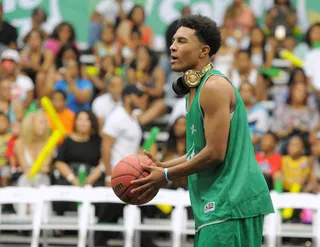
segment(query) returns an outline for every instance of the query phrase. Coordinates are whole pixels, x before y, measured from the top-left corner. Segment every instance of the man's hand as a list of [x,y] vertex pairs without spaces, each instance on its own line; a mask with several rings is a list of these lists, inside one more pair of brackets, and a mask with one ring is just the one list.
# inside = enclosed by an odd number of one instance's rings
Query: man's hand
[[110,181],[106,181],[105,184],[106,187],[112,187],[111,182]]
[[150,198],[150,197],[155,195],[160,188],[167,184],[167,182],[165,178],[164,170],[162,167],[141,165],[144,170],[150,173],[150,175],[144,178],[132,181],[131,184],[139,186],[137,188],[132,190],[131,193],[139,195],[138,200],[139,200],[143,201]]
[[155,158],[154,158],[152,154],[145,150],[143,150],[144,155],[146,155],[149,159],[153,161],[153,163],[155,163],[157,167],[165,168],[165,167],[164,163],[163,163],[159,161]]

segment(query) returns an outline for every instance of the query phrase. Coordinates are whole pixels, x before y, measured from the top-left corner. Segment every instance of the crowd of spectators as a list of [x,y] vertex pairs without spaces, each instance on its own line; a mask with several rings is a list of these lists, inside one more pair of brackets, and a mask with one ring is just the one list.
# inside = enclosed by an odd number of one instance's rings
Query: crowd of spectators
[[[185,154],[185,98],[176,98],[171,89],[171,82],[181,74],[170,71],[169,57],[171,41],[176,29],[177,19],[169,26],[165,34],[166,50],[159,52],[154,50],[154,36],[152,28],[145,23],[146,16],[143,6],[133,6],[129,1],[101,0],[90,19],[88,39],[89,48],[85,51],[79,49],[76,31],[71,23],[61,22],[51,33],[46,27],[46,12],[41,8],[34,9],[28,32],[18,34],[16,28],[5,21],[2,4],[0,4],[0,47],[1,53],[0,76],[0,175],[1,185],[34,186],[57,184],[81,185],[77,175],[80,167],[85,167],[87,175],[86,184],[110,186],[110,176],[112,168],[118,160],[129,154],[141,152],[144,131],[158,123],[159,118],[165,119],[167,125],[161,129],[169,135],[165,145],[154,144],[149,151],[162,160],[168,160]],[[276,181],[281,180],[285,191],[290,191],[295,184],[299,184],[301,191],[318,192],[320,177],[320,119],[319,115],[320,79],[317,63],[320,56],[320,23],[312,23],[305,34],[298,28],[296,10],[289,0],[275,0],[272,8],[267,11],[263,27],[257,24],[256,18],[244,0],[234,0],[226,11],[221,29],[222,45],[217,55],[211,57],[216,69],[224,73],[239,91],[247,109],[250,131],[258,162],[267,180],[270,189],[274,188]],[[30,168],[45,145],[52,131],[57,128],[52,120],[41,108],[40,100],[44,95],[50,98],[68,134],[59,144],[55,151],[46,158],[39,173],[31,181],[26,178]],[[302,69],[291,65],[283,69],[276,62],[285,48],[304,61]],[[81,56],[84,52],[94,56],[94,64],[81,63]],[[52,208],[60,215],[69,208],[59,202]],[[181,9],[181,16],[192,14],[192,8],[185,6]],[[100,219],[106,219],[106,208],[100,208]],[[289,76],[282,77],[271,72],[277,69]],[[186,185],[178,183],[172,188]]]

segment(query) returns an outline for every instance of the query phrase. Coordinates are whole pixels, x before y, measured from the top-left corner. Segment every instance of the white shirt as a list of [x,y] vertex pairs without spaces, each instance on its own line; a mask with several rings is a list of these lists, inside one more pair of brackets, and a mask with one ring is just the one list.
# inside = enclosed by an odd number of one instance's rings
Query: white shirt
[[170,117],[168,122],[169,126],[172,126],[178,118],[182,116],[186,116],[186,99],[185,97],[177,100],[174,106],[170,115]]
[[[104,1],[100,1],[97,5],[95,11],[101,15],[106,19],[108,20],[113,24],[115,24],[116,18],[119,16],[120,12],[120,8],[119,3],[115,0],[102,0]],[[133,1],[131,0],[124,0],[122,4],[124,12],[127,13],[130,11],[133,6]]]
[[121,104],[121,101],[115,102],[112,97],[111,94],[107,93],[97,97],[93,102],[92,105],[92,110],[97,117],[100,118],[106,119],[113,110],[120,104]]
[[103,127],[103,133],[107,135],[112,136],[115,140],[111,150],[111,157],[110,161],[112,168],[122,159],[130,155],[137,154],[139,149],[142,136],[142,130],[139,124],[137,119],[129,115],[121,105],[118,105],[110,114]]
[[[230,79],[233,85],[237,88],[241,87],[239,86],[245,81],[242,81],[239,73],[237,69],[233,69],[231,72],[231,74]],[[248,82],[253,85],[256,85],[257,82],[258,72],[256,69],[251,69],[251,70],[248,77]]]
[[28,91],[30,91],[34,90],[34,85],[31,79],[27,76],[19,74],[16,79],[16,81],[12,84],[11,85],[11,96],[13,100],[25,101]]
[[304,61],[304,69],[306,73],[307,76],[311,78],[311,82],[315,89],[320,90],[320,81],[319,64],[318,66],[320,55],[320,49],[313,49],[306,54]]

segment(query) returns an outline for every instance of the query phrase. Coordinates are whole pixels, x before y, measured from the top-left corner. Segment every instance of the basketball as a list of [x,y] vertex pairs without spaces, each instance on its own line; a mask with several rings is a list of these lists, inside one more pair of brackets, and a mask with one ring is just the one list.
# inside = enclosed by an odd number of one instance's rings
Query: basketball
[[146,156],[136,154],[138,155],[131,155],[126,157],[119,162],[117,164],[114,168],[112,174],[111,182],[113,191],[117,196],[120,199],[124,202],[128,204],[137,205],[141,205],[146,203],[156,196],[157,192],[154,194],[150,200],[146,200],[140,201],[138,200],[139,194],[133,194],[130,192],[138,186],[136,185],[131,185],[131,181],[145,177],[146,177],[150,174],[143,169],[141,165],[155,165],[152,160],[151,160]]

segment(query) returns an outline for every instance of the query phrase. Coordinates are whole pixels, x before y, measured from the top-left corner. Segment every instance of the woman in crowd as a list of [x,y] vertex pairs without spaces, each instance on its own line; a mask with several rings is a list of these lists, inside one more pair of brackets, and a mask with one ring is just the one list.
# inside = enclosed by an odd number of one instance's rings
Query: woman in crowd
[[[302,137],[304,141],[307,146],[307,154],[309,150],[308,143],[310,134],[315,135],[319,127],[319,112],[308,106],[307,102],[308,96],[308,89],[306,83],[302,82],[297,82],[290,87],[290,91],[286,106],[280,106],[275,110],[274,115],[274,120],[272,126],[272,131],[276,133],[278,137],[287,143],[288,139],[294,135],[298,135]],[[286,144],[285,144],[283,152],[286,152]]]
[[133,45],[131,40],[131,31],[133,27],[133,26],[137,26],[141,35],[141,39],[142,45],[145,45],[151,47],[153,46],[153,34],[152,30],[149,26],[144,23],[145,21],[145,15],[143,7],[139,6],[140,5],[135,5],[132,9],[128,15],[127,19],[121,22],[118,27],[117,30],[117,35],[120,41],[124,46],[126,45],[130,47],[134,46]]
[[[96,184],[100,182],[100,186],[104,184],[104,180],[98,181],[99,177],[96,177],[97,169],[101,169],[99,162],[100,162],[101,153],[100,149],[101,143],[101,139],[98,133],[98,125],[96,117],[92,112],[86,111],[81,111],[76,114],[74,124],[74,132],[67,137],[59,148],[55,164],[55,167],[58,172],[55,177],[55,184],[64,185],[72,185],[77,186],[87,184]],[[65,211],[69,209],[70,204],[57,202],[54,208],[58,215],[63,215]],[[86,181],[79,181],[78,173],[81,168],[87,175]]]
[[50,38],[46,41],[45,45],[45,49],[51,50],[54,55],[56,55],[64,45],[69,44],[75,44],[76,46],[76,36],[75,31],[73,27],[70,23],[66,22],[61,22],[54,30]]
[[158,65],[158,60],[152,50],[146,46],[142,46],[138,48],[136,58],[132,63],[129,68],[127,74],[129,84],[130,83],[134,83],[144,92],[143,99],[143,104],[141,108],[143,112],[138,118],[141,125],[146,125],[151,123],[163,114],[164,114],[166,110],[166,106],[163,99],[164,91],[165,77],[163,69]]
[[45,114],[42,110],[38,110],[38,111],[30,113],[24,117],[21,128],[21,132],[20,136],[15,143],[15,147],[17,158],[18,163],[22,169],[23,173],[18,180],[18,186],[25,186],[38,187],[41,185],[50,185],[49,173],[51,170],[51,164],[53,157],[52,153],[47,156],[42,165],[39,173],[31,180],[27,176],[30,172],[30,170],[36,159],[42,150],[45,146],[50,136],[50,130],[49,126],[48,121]]

